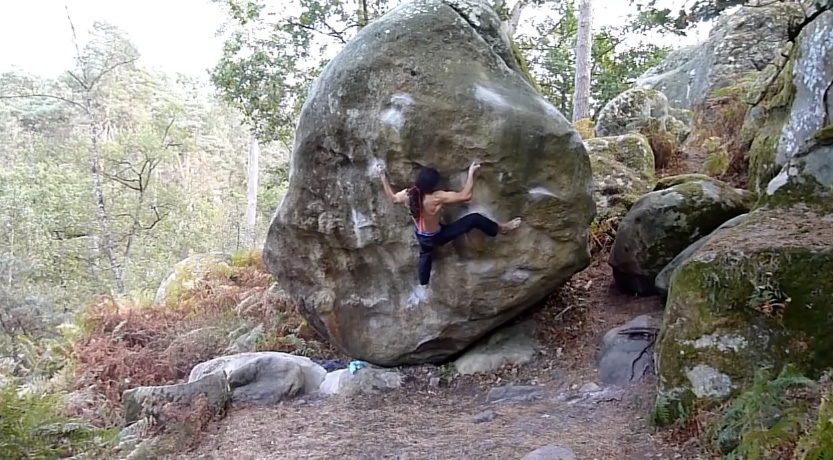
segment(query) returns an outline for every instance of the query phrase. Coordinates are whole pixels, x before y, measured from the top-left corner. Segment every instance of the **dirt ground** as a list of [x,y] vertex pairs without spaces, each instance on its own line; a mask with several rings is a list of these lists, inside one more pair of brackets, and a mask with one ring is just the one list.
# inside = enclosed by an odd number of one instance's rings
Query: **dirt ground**
[[[529,314],[535,318],[543,350],[534,363],[474,379],[458,377],[437,387],[429,387],[429,378],[440,370],[430,366],[400,369],[407,376],[403,387],[390,393],[348,399],[340,397],[291,401],[272,407],[234,407],[203,436],[195,450],[172,456],[169,460],[204,459],[258,460],[263,459],[427,460],[431,459],[454,460],[515,460],[542,446],[553,444],[572,449],[581,460],[669,458],[674,459],[696,459],[697,455],[678,446],[664,445],[645,422],[654,396],[654,377],[645,378],[641,384],[627,389],[606,388],[590,397],[567,400],[562,395],[590,382],[597,383],[596,354],[602,334],[642,313],[661,315],[662,306],[658,297],[636,298],[620,293],[612,285],[606,254],[598,254],[590,268],[577,275],[560,293],[550,298],[545,307]],[[545,384],[547,393],[538,400],[510,403],[488,403],[485,396],[492,387],[508,384]],[[493,421],[474,423],[473,416],[489,409],[496,413]]]

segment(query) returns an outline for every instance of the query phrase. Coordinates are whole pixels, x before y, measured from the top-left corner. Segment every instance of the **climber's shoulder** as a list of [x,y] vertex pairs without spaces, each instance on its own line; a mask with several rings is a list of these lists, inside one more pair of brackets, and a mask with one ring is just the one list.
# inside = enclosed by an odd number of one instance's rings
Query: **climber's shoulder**
[[408,201],[408,189],[406,188],[407,189],[403,189],[395,194],[394,195],[393,199],[394,203],[407,203]]

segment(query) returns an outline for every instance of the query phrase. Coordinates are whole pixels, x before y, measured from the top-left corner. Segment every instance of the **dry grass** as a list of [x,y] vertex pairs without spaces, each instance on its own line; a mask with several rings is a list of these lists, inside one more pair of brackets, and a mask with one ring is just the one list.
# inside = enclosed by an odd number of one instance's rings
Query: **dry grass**
[[648,140],[654,155],[655,165],[655,169],[659,170],[667,168],[672,161],[676,161],[679,156],[677,141],[674,135],[664,129],[657,119],[653,122],[645,125],[640,131]]
[[698,171],[704,166],[707,174],[730,183],[737,187],[745,187],[748,167],[746,155],[749,146],[743,141],[741,133],[748,106],[744,100],[741,92],[727,92],[727,94],[708,98],[694,112],[694,127],[685,148],[693,153],[700,163],[694,171]]
[[75,388],[90,391],[103,403],[94,421],[103,427],[118,423],[121,417],[121,395],[125,390],[136,387],[179,383],[194,365],[225,353],[229,343],[228,332],[242,325],[263,327],[262,340],[255,342],[253,351],[278,351],[326,356],[334,354],[333,350],[317,339],[302,317],[293,308],[267,293],[273,280],[263,267],[259,254],[254,254],[232,266],[220,265],[162,306],[144,305],[130,300],[101,297],[83,313],[84,333],[74,345]]

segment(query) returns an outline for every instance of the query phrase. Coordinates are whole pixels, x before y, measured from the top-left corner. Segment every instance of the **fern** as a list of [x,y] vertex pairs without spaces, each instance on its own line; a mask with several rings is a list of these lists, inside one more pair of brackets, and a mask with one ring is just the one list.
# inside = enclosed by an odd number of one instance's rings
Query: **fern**
[[826,395],[822,397],[822,401],[819,407],[816,423],[809,432],[800,439],[797,445],[794,458],[798,460],[833,460],[833,401],[833,391],[829,391]]
[[54,394],[19,394],[13,380],[0,387],[0,458],[11,460],[23,459],[40,460],[63,458],[80,453],[98,450],[107,444],[113,433],[98,429],[88,424],[61,416],[57,410],[61,402],[61,396]]
[[794,367],[789,365],[784,367],[777,377],[771,379],[771,374],[765,370],[759,371],[752,386],[735,400],[726,410],[713,427],[712,432],[712,442],[725,454],[722,460],[729,460],[739,456],[748,459],[766,458],[767,451],[789,444],[799,436],[806,411],[805,404],[788,399],[787,391],[796,388],[815,388],[816,383],[797,372]]

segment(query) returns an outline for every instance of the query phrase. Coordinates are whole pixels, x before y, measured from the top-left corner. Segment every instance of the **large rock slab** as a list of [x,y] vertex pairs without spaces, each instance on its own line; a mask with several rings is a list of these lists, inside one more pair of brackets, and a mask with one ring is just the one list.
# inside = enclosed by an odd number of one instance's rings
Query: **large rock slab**
[[742,7],[735,13],[722,17],[712,29],[707,40],[702,43],[672,51],[664,61],[649,70],[635,81],[635,86],[659,90],[666,95],[671,106],[684,109],[692,109],[702,102],[714,91],[734,84],[739,77],[762,68],[776,57],[788,38],[788,29],[791,22],[804,17],[800,5],[796,3],[770,2],[768,6]]
[[736,189],[721,181],[695,179],[644,195],[630,210],[620,224],[610,253],[609,260],[617,286],[624,291],[640,294],[651,294],[655,292],[655,278],[666,265],[691,244],[713,231],[726,221],[738,215],[748,212],[754,203],[754,194],[744,190]]
[[[360,31],[324,69],[308,93],[295,134],[288,190],[271,223],[264,249],[266,266],[316,331],[354,358],[384,366],[443,361],[539,301],[589,263],[587,232],[595,214],[590,163],[582,140],[571,124],[528,83],[512,57],[511,45],[491,7],[483,0],[415,0],[402,3]],[[409,186],[418,165],[433,165],[446,179],[442,187],[462,187],[468,165],[476,158],[481,162],[473,198],[466,206],[449,206],[443,218],[448,221],[476,211],[500,221],[521,215],[525,222],[515,234],[470,244],[485,237],[475,232],[436,252],[430,288],[419,288],[416,270],[417,246],[406,207],[388,202],[372,169],[383,160],[394,188]]]
[[647,139],[640,134],[630,133],[619,136],[589,139],[585,141],[591,162],[595,189],[594,198],[596,203],[597,217],[600,221],[623,217],[631,206],[644,194],[650,191],[656,181],[653,153]]
[[253,352],[220,357],[197,365],[192,370],[189,377],[189,382],[197,381],[221,370],[225,372],[232,395],[232,402],[263,404],[274,404],[284,399],[317,391],[327,373],[323,368],[308,358],[279,352]]
[[[807,143],[823,128],[830,125],[833,111],[833,11],[825,11],[803,28],[797,40],[796,52],[790,65],[793,89],[793,102],[776,147],[775,163],[779,168],[787,165],[791,158],[804,148]],[[833,138],[833,133],[828,137]]]

